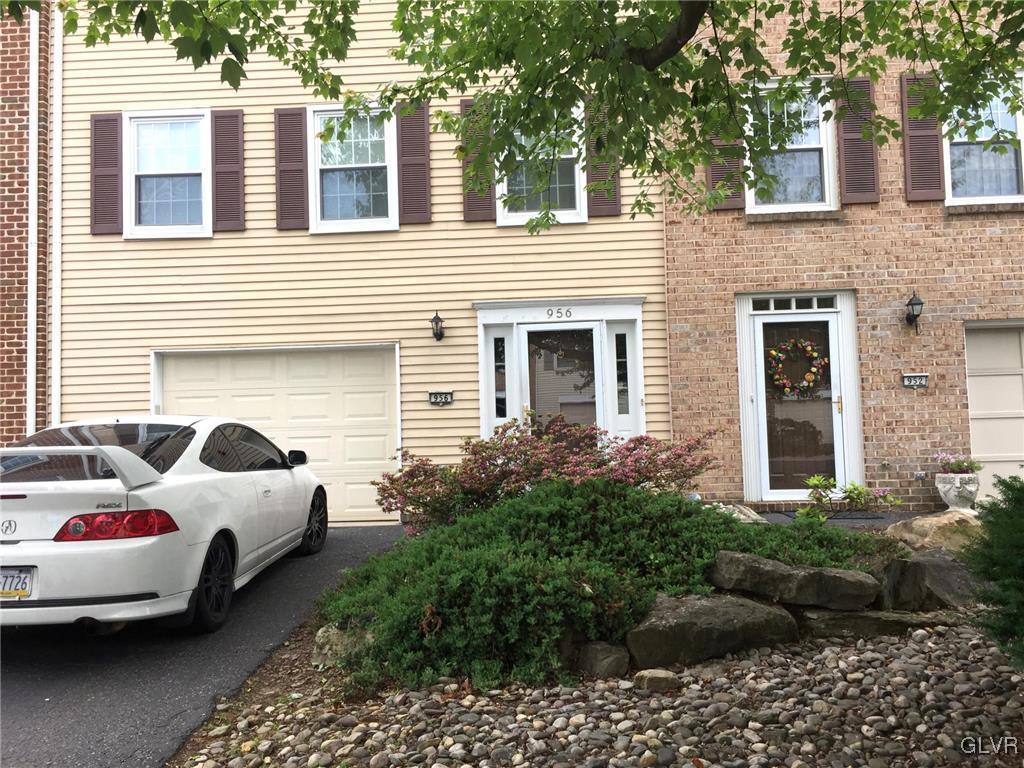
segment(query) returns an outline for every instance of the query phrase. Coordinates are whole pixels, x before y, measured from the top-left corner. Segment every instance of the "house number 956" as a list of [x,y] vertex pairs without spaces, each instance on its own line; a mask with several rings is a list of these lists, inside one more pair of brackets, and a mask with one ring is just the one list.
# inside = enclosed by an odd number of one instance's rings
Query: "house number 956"
[[547,319],[555,319],[572,318],[572,308],[547,308]]

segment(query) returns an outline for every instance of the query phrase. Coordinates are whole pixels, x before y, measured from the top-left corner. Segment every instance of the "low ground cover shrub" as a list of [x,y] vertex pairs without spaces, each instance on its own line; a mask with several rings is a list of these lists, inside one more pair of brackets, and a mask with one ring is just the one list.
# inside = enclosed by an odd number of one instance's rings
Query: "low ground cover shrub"
[[705,576],[719,549],[750,552],[796,564],[864,568],[900,547],[891,540],[812,523],[787,526],[743,524],[726,514],[671,493],[655,493],[603,478],[580,482],[550,481],[483,511],[468,514],[399,545],[348,574],[341,586],[325,594],[320,605],[325,617],[347,630],[368,630],[375,640],[345,661],[358,685],[372,687],[387,679],[418,686],[442,675],[468,675],[483,688],[509,678],[533,684],[556,677],[564,670],[560,649],[564,639],[617,641],[645,615],[658,591],[674,594],[711,592]]
[[1024,553],[1024,478],[1017,476],[996,478],[997,495],[992,499],[978,504],[982,526],[982,535],[965,549],[963,555],[971,569],[984,583],[978,596],[989,608],[980,615],[979,623],[1005,650],[1017,666],[1024,668]]
[[486,509],[503,500],[512,498],[545,481],[561,479],[576,483],[601,477],[648,490],[685,492],[693,489],[695,479],[715,464],[707,450],[711,432],[673,443],[642,434],[628,439],[613,437],[596,426],[570,424],[557,417],[540,430],[528,422],[510,421],[500,425],[489,439],[466,439],[462,446],[463,459],[456,465],[436,465],[432,460],[405,453],[401,471],[386,474],[376,483],[379,505],[386,512],[399,514],[412,533],[452,522],[461,515]]

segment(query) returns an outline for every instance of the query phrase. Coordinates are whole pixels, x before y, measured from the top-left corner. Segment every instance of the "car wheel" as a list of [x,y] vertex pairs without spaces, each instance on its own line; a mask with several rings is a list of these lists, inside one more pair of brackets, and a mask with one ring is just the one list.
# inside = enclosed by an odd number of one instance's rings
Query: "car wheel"
[[226,622],[233,595],[233,564],[231,550],[223,537],[217,537],[211,543],[205,558],[196,592],[195,609],[193,624],[194,628],[202,632],[215,632]]
[[326,496],[322,489],[318,489],[314,494],[311,503],[306,527],[300,545],[297,549],[297,555],[312,555],[321,551],[325,543],[327,532],[327,511]]

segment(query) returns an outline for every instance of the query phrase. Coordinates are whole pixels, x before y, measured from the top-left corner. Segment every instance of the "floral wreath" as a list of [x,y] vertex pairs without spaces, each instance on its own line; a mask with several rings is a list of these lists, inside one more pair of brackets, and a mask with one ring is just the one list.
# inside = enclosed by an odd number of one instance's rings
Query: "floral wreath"
[[[795,393],[799,396],[810,396],[820,383],[830,360],[822,356],[813,342],[803,339],[789,339],[767,350],[766,371],[775,387],[785,394]],[[784,372],[783,365],[786,360],[801,353],[811,362],[808,372],[795,384]]]

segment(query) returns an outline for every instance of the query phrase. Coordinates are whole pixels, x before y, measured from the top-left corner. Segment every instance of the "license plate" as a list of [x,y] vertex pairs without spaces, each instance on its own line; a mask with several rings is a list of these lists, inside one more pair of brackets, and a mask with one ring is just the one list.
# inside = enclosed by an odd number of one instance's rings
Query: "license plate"
[[33,584],[33,568],[0,568],[0,599],[23,599],[31,596]]

